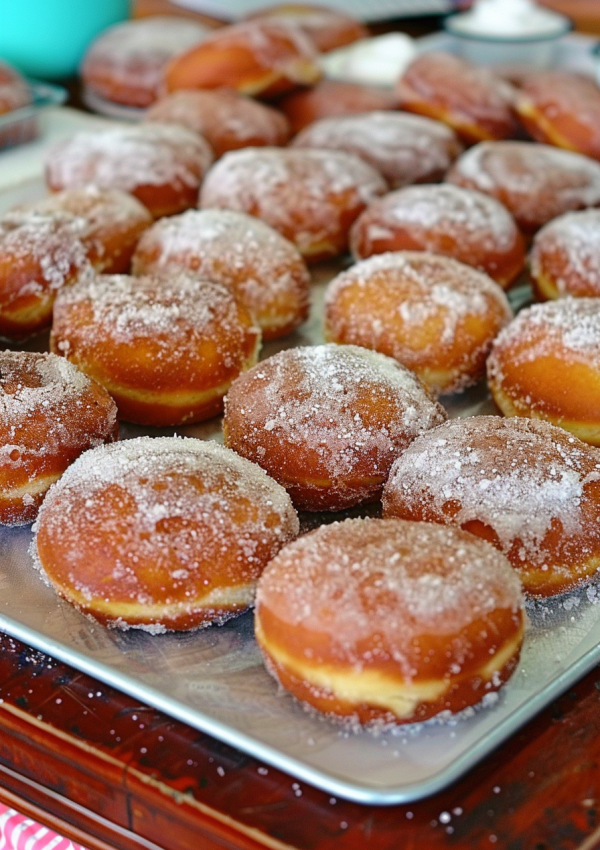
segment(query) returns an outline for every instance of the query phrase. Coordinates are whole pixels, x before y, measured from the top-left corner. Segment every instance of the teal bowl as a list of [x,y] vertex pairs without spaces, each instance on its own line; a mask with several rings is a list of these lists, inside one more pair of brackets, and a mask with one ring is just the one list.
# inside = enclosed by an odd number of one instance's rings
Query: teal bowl
[[0,58],[12,64],[25,75],[45,79],[59,79],[75,75],[82,57],[89,44],[102,30],[113,24],[127,19],[130,14],[130,0],[42,0],[0,0]]

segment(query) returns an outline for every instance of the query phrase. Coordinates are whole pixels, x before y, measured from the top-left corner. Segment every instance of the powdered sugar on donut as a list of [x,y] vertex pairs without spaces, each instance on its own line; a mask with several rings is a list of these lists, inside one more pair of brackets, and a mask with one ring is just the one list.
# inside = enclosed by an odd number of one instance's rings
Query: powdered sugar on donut
[[592,209],[583,211],[568,213],[550,222],[536,235],[531,255],[531,272],[535,279],[547,275],[556,287],[559,295],[590,296],[600,295],[600,211]]

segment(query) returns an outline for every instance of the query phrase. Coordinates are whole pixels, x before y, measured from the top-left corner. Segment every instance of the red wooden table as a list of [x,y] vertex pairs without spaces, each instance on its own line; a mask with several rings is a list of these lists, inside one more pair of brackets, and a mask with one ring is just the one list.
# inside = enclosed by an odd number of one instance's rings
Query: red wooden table
[[5,636],[0,637],[0,800],[90,848],[163,848],[167,850],[290,848],[297,850],[399,850],[451,848],[502,848],[506,850],[591,850],[600,846],[600,669],[595,670],[462,779],[443,792],[418,803],[389,807],[368,807],[336,799],[251,758]]

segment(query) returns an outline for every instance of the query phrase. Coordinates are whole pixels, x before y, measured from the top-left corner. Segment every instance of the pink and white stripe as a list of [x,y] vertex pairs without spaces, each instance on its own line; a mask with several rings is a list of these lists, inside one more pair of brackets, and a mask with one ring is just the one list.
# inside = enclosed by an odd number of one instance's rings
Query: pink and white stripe
[[86,850],[81,845],[77,844],[0,803],[0,850]]

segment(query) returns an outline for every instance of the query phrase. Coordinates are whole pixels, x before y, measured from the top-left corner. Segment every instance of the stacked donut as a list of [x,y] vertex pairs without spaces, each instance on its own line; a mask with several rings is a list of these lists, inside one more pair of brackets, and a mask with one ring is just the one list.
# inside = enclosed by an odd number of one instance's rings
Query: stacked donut
[[[0,220],[0,332],[15,343],[50,326],[50,354],[6,353],[0,367],[6,436],[0,482],[0,522],[35,523],[34,561],[60,596],[107,626],[162,632],[220,624],[256,604],[255,633],[268,670],[303,704],[349,723],[402,724],[466,709],[502,687],[516,669],[524,636],[524,599],[559,595],[592,580],[600,563],[600,457],[592,444],[600,442],[600,257],[596,252],[600,174],[590,127],[567,133],[568,78],[529,77],[519,88],[451,56],[425,53],[410,65],[392,93],[321,82],[317,53],[366,35],[364,28],[338,12],[278,10],[211,33],[164,25],[173,45],[142,36],[142,21],[101,36],[84,61],[83,74],[91,96],[147,111],[143,123],[67,139],[51,153],[46,166],[51,196]],[[502,415],[448,419],[453,397],[486,379]],[[514,314],[506,292],[522,282],[531,240],[530,268],[537,297],[551,300]],[[224,445],[162,430],[209,420],[222,412]],[[311,281],[327,276],[323,314],[304,332],[311,305]],[[116,443],[116,418],[159,431]],[[576,81],[573,100],[595,110],[595,89]],[[343,266],[309,266],[350,254],[354,263]],[[298,509],[312,531],[299,537]],[[524,141],[522,124],[537,141]]]

